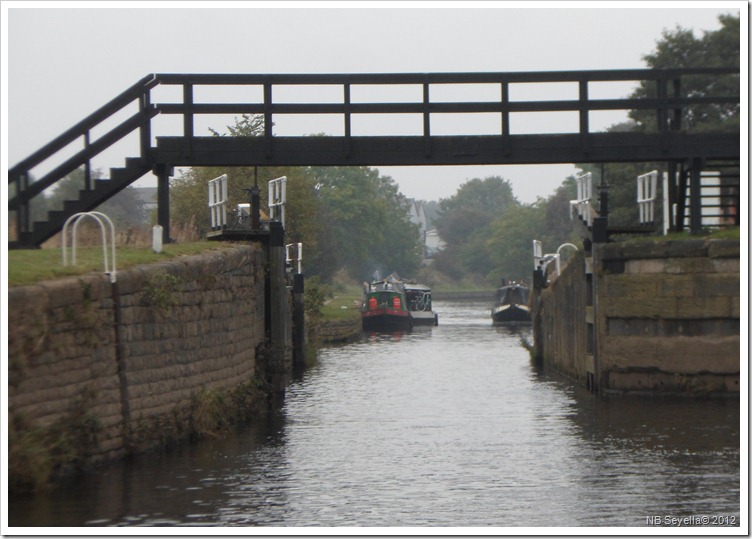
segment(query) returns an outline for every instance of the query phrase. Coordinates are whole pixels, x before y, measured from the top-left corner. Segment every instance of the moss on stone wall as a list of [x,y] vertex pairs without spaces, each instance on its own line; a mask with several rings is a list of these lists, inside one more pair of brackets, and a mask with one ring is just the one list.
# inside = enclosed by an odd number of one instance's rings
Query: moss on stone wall
[[248,245],[178,259],[165,263],[131,268],[118,273],[117,288],[102,274],[72,277],[9,289],[9,315],[15,326],[9,337],[9,440],[14,490],[42,488],[54,479],[133,452],[173,445],[184,440],[218,435],[234,425],[246,421],[265,408],[270,399],[263,365],[256,365],[257,348],[265,341],[264,254],[260,248]]

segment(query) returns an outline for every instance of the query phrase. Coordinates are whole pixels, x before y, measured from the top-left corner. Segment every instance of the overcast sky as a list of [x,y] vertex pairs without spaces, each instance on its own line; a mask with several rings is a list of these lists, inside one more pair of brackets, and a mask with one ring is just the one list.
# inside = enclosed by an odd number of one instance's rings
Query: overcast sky
[[[5,168],[21,160],[149,73],[319,73],[528,71],[644,68],[643,55],[652,52],[663,31],[681,27],[694,30],[696,37],[718,28],[718,14],[747,12],[747,2],[596,2],[574,3],[554,2],[370,3],[264,3],[218,2],[192,4],[177,2],[92,2],[66,3],[2,2],[3,106],[3,149]],[[511,181],[518,199],[526,203],[550,195],[566,176],[576,172],[572,165],[549,166],[465,167],[383,167],[378,170],[396,180],[405,196],[429,200],[452,196],[463,182],[472,178],[499,175]],[[622,117],[603,117],[591,129],[604,129]],[[123,166],[122,160],[105,166]]]

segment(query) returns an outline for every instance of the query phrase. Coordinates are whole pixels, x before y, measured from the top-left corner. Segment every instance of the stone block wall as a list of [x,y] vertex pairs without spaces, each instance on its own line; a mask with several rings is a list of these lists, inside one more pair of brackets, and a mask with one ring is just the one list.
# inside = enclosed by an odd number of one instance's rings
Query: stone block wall
[[536,355],[547,364],[595,389],[607,393],[632,392],[693,394],[738,394],[740,366],[740,256],[738,240],[635,240],[593,245],[592,258],[578,252],[557,277],[541,290],[534,293],[534,329]]
[[[168,262],[119,271],[114,286],[107,275],[93,274],[11,288],[8,294],[9,336],[8,405],[10,454],[23,460],[24,444],[35,438],[52,451],[85,451],[87,460],[113,459],[129,451],[152,447],[164,442],[169,430],[178,438],[187,421],[195,420],[200,392],[214,391],[226,395],[242,385],[251,383],[257,373],[256,348],[265,341],[265,254],[260,247],[236,245],[220,248],[200,255],[179,257]],[[61,440],[76,438],[76,448],[60,448]]]
[[567,261],[561,272],[542,292],[533,311],[537,319],[536,339],[541,340],[535,345],[542,350],[541,360],[572,377],[581,381],[586,379],[589,362],[587,343],[586,315],[587,311],[587,283],[585,277],[585,260],[582,253],[578,252]]
[[598,332],[596,341],[600,383],[610,391],[663,391],[698,393],[739,393],[740,351],[740,275],[739,242],[735,240],[682,240],[678,241],[632,242],[606,244],[594,249],[594,264],[598,272],[596,276],[595,299]]

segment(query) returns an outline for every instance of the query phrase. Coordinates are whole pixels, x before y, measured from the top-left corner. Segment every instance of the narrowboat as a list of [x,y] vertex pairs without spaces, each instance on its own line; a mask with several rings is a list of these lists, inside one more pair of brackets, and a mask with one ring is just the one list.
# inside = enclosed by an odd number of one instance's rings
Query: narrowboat
[[438,314],[432,310],[432,304],[431,289],[427,286],[415,283],[405,283],[404,287],[408,309],[413,325],[429,325],[438,326]]
[[492,319],[494,324],[507,324],[526,323],[531,322],[531,315],[528,303],[530,294],[530,290],[525,285],[515,282],[511,282],[499,288],[496,293],[495,304],[492,309],[491,313]]
[[364,300],[361,310],[362,326],[364,331],[389,331],[410,330],[413,321],[408,310],[404,283],[399,279],[391,275],[385,279],[364,284]]

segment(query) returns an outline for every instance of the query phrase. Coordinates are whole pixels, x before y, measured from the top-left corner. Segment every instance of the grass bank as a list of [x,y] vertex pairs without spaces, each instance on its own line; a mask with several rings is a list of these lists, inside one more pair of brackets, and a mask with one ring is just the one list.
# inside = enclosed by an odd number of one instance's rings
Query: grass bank
[[[8,287],[30,285],[40,281],[104,271],[102,246],[77,248],[77,265],[62,266],[62,248],[8,250]],[[201,241],[197,242],[164,245],[162,253],[156,253],[149,247],[126,246],[117,248],[115,270],[121,270],[140,265],[162,262],[183,255],[193,255],[212,250],[224,249],[226,245],[214,242]],[[68,248],[68,258],[70,262],[72,252]],[[111,257],[109,250],[107,257]]]
[[337,289],[325,302],[321,309],[321,314],[324,319],[337,321],[342,320],[360,319],[360,306],[362,302],[363,293],[361,288],[353,285],[345,285]]

